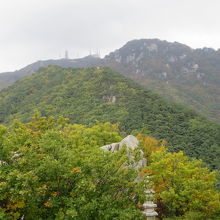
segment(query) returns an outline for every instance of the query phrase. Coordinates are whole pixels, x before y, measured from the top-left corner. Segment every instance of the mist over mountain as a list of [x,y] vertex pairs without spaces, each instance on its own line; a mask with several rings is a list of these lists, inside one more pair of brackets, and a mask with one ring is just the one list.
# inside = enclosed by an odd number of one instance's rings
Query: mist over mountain
[[220,122],[220,50],[216,50],[209,48],[197,49],[193,49],[183,44],[175,42],[173,43],[156,39],[143,39],[139,40],[133,40],[127,43],[121,48],[111,53],[102,59],[94,56],[89,56],[79,59],[67,59],[40,61],[32,64],[18,71],[10,73],[0,74],[0,89],[4,88],[11,84],[18,79],[36,72],[40,67],[50,65],[57,65],[63,67],[81,67],[104,66],[110,67],[115,70],[143,85],[157,93],[163,96],[167,99],[191,108],[206,116],[210,119],[216,122]]
[[182,1],[170,0],[165,1],[159,0],[118,1],[114,0],[23,0],[15,1],[1,1],[0,14],[1,35],[0,40],[0,220],[144,220],[148,219],[169,220],[220,220],[220,46],[219,13],[220,1],[216,0],[211,1],[191,0]]

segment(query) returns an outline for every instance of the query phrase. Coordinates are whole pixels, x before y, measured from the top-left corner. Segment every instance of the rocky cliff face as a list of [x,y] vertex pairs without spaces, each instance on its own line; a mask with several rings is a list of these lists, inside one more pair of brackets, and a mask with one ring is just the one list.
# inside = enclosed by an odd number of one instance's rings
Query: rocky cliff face
[[187,106],[207,116],[212,120],[220,122],[220,50],[214,50],[210,48],[196,49],[192,49],[185,45],[176,42],[172,43],[155,39],[148,40],[144,39],[130,41],[121,48],[111,53],[105,57],[105,61],[106,65],[140,83],[170,100]]
[[105,57],[105,62],[117,66],[118,63],[119,65],[126,69],[126,74],[136,78],[147,77],[160,80],[167,82],[178,82],[193,83],[187,80],[194,80],[195,82],[212,83],[219,85],[220,81],[220,52],[209,48],[198,49],[194,50],[187,46],[176,42],[174,43],[170,43],[166,41],[161,41],[157,39],[147,40],[136,40],[128,42],[126,45]]

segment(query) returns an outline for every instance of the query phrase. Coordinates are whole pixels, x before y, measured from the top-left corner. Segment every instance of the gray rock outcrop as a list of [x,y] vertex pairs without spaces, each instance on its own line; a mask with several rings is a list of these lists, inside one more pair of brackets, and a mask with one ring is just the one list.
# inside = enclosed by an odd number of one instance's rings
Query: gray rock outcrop
[[102,146],[101,149],[105,150],[106,151],[110,151],[114,152],[120,150],[121,148],[121,147],[125,146],[128,148],[126,149],[131,149],[133,150],[138,147],[139,142],[136,137],[135,137],[132,135],[128,135],[128,136],[121,141],[121,142],[109,144],[109,145]]
[[135,169],[139,169],[145,166],[146,166],[147,162],[146,158],[144,158],[144,154],[142,150],[138,150],[140,151],[140,155],[141,159],[139,161],[135,161],[135,159],[133,155],[132,156],[131,151],[133,151],[138,147],[139,143],[138,139],[132,135],[128,135],[128,136],[121,141],[121,142],[109,144],[109,145],[102,146],[101,149],[103,149],[105,151],[109,151],[114,152],[119,151],[123,146],[127,146],[126,147],[129,159],[133,162],[132,167]]

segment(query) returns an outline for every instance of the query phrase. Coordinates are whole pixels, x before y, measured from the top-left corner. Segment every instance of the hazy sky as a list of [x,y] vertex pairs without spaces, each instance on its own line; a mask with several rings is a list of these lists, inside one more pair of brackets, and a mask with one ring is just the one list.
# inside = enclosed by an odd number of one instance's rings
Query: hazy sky
[[64,51],[68,49],[70,58],[82,57],[88,54],[90,50],[94,51],[100,50],[102,56],[122,46],[129,40],[145,38],[157,38],[170,41],[177,41],[188,45],[194,48],[199,47],[207,47],[220,48],[220,0],[0,0],[0,72],[16,70],[38,60],[51,59],[56,59],[64,56]]

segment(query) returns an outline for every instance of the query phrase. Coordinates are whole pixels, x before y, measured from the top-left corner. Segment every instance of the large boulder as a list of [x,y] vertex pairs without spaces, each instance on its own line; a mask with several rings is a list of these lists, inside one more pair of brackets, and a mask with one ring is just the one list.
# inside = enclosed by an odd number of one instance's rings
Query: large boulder
[[144,154],[142,150],[139,149],[140,153],[140,155],[141,159],[138,161],[134,161],[135,159],[133,155],[130,152],[134,150],[138,147],[139,143],[138,139],[132,135],[128,135],[128,136],[121,141],[121,142],[109,144],[109,145],[102,146],[101,149],[103,149],[105,151],[109,151],[114,152],[118,151],[124,146],[126,146],[128,154],[129,159],[132,161],[133,161],[132,167],[135,169],[139,169],[144,167],[145,165],[146,167],[147,161],[145,157],[144,159]]
[[101,149],[105,150],[106,151],[110,151],[114,152],[119,150],[122,148],[120,147],[126,146],[128,150],[129,149],[133,150],[138,147],[139,143],[139,142],[136,137],[135,137],[132,135],[128,135],[128,136],[121,141],[121,142],[109,144],[109,145],[102,146]]
[[120,147],[124,146],[124,145],[128,148],[133,150],[138,147],[139,143],[138,139],[132,135],[128,135],[127,137],[122,140],[119,144]]

